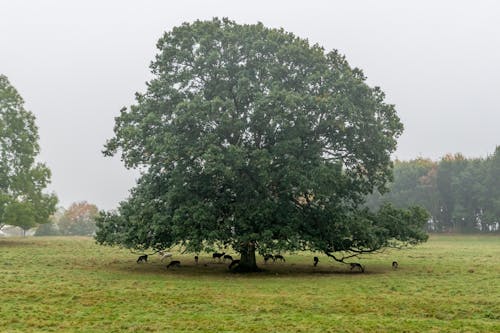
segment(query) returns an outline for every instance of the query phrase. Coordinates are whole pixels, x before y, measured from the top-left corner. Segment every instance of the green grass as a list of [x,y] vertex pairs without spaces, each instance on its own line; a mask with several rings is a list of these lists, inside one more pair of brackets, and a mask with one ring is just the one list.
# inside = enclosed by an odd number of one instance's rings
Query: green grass
[[[171,270],[166,269],[157,256],[150,257],[148,264],[135,264],[137,256],[126,250],[99,246],[87,238],[16,238],[0,239],[0,332],[308,332],[500,332],[500,238],[472,236],[432,236],[427,244],[403,251],[392,250],[359,260],[367,269],[365,273],[351,273],[346,265],[332,263],[322,255],[317,269],[312,266],[312,254],[287,255],[287,264],[260,264],[267,272],[243,275],[229,273],[226,265],[210,263],[209,255],[200,256],[200,265],[196,266],[191,256],[175,254],[174,258],[182,261],[182,267]],[[394,271],[391,267],[392,260],[398,260],[400,268]]]

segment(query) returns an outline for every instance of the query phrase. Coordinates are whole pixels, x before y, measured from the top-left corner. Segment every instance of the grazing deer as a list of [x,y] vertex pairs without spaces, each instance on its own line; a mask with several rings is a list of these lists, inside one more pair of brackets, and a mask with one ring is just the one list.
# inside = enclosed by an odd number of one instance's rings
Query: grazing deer
[[138,263],[142,262],[146,262],[147,264],[148,255],[146,254],[139,256],[136,262]]
[[213,257],[213,261],[215,261],[215,259],[218,259],[220,263],[222,257],[225,255],[225,252],[221,253],[214,252],[212,256]]
[[359,263],[350,263],[350,268],[351,272],[354,268],[358,268],[361,272],[364,272],[364,267]]
[[319,259],[316,255],[313,259],[314,261],[314,267],[316,267],[319,261]]
[[241,260],[232,260],[231,264],[227,267],[230,269],[234,266],[237,265],[239,265],[240,261]]
[[224,263],[227,259],[228,260],[232,261],[233,259],[231,255],[224,255],[223,257]]
[[166,267],[168,270],[171,267],[176,267],[180,266],[180,261],[176,260],[172,260]]
[[280,260],[282,262],[286,262],[285,258],[281,255],[280,254],[276,254],[275,256],[274,254],[274,261]]
[[273,255],[271,254],[265,254],[264,257],[264,261],[267,265],[268,260],[271,260],[269,259],[273,260],[274,263],[275,259]]
[[397,261],[393,261],[392,263],[392,267],[393,269],[397,269],[398,267],[399,266]]
[[168,252],[160,251],[158,252],[161,257],[161,262],[163,262],[165,258],[172,257],[172,253]]

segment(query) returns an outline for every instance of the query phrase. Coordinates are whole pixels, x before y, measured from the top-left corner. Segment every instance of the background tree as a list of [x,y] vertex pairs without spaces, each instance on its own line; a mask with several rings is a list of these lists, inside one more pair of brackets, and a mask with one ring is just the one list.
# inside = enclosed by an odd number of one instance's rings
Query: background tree
[[147,85],[147,93],[136,95],[137,104],[124,108],[116,119],[115,136],[106,143],[105,156],[120,152],[126,167],[145,170],[128,201],[121,203],[118,212],[102,213],[98,224],[97,241],[103,244],[142,248],[161,248],[179,244],[193,252],[231,246],[241,254],[240,270],[256,270],[255,251],[311,250],[323,252],[340,261],[352,255],[371,252],[393,244],[394,239],[414,243],[427,239],[421,229],[427,215],[419,209],[399,210],[389,206],[374,214],[360,207],[365,197],[375,188],[383,189],[392,174],[390,158],[403,127],[392,106],[385,103],[381,89],[367,87],[362,70],[350,67],[344,57],[335,51],[329,52],[280,29],[269,29],[260,24],[240,25],[228,20],[186,23],[165,34],[158,42],[159,53],[151,66],[154,77]]
[[404,208],[417,204],[427,209],[431,216],[428,226],[429,231],[446,232],[500,232],[500,197],[499,148],[497,147],[493,155],[483,158],[465,158],[462,154],[447,155],[437,162],[419,159],[406,162],[396,161],[394,171],[394,180],[388,186],[389,192],[383,195],[376,191],[368,197],[367,204],[370,209],[377,209],[385,202],[391,203],[397,207]]
[[486,159],[484,170],[485,174],[483,180],[484,184],[481,198],[482,207],[483,209],[480,224],[481,222],[481,231],[487,232],[490,231],[500,231],[500,146],[497,146],[495,152]]
[[58,229],[61,235],[74,235],[89,236],[94,234],[96,230],[96,218],[99,212],[97,206],[84,201],[71,204],[69,208],[65,210],[57,222]]
[[52,221],[49,222],[44,224],[39,225],[36,230],[34,234],[34,236],[59,236],[60,232],[57,225]]
[[456,194],[459,189],[459,183],[457,179],[459,175],[467,166],[467,161],[465,157],[460,154],[448,155],[444,156],[438,166],[437,185],[440,195],[442,204],[439,219],[446,230],[457,230],[455,209],[459,208],[457,204],[457,198]]
[[32,113],[24,109],[24,102],[16,90],[4,75],[0,75],[0,226],[7,224],[21,227],[25,231],[40,223],[47,223],[49,217],[54,210],[57,200],[56,195],[43,193],[50,180],[50,170],[42,163],[37,163],[35,159],[39,152],[38,138],[38,130],[35,124],[35,118]]
[[35,232],[34,236],[57,236],[61,235],[59,228],[58,223],[64,214],[66,210],[63,207],[59,206],[54,213],[50,216],[49,221],[48,223],[42,224],[38,226]]
[[377,209],[381,206],[383,202],[388,202],[399,208],[407,208],[416,205],[426,208],[432,217],[429,221],[430,225],[430,230],[434,230],[437,223],[435,219],[440,213],[441,206],[439,194],[436,183],[438,163],[422,158],[418,158],[414,160],[406,161],[395,160],[394,165],[394,178],[392,182],[388,184],[388,191],[382,195],[379,191],[375,190],[367,199],[367,206],[373,210]]

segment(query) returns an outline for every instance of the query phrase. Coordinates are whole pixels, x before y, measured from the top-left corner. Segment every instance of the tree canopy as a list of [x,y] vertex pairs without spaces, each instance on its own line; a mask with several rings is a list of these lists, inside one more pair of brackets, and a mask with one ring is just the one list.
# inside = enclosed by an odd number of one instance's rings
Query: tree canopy
[[115,136],[106,143],[104,153],[108,156],[119,154],[128,168],[141,168],[142,175],[127,201],[122,202],[116,212],[103,212],[98,223],[97,241],[103,244],[140,248],[165,248],[176,244],[194,252],[231,246],[242,255],[240,266],[250,270],[255,268],[255,251],[262,253],[287,250],[307,250],[320,251],[340,260],[353,255],[375,251],[395,243],[415,243],[427,239],[421,228],[426,220],[426,213],[421,209],[398,210],[388,206],[373,214],[360,206],[375,187],[382,190],[392,174],[390,155],[403,128],[393,106],[384,102],[384,93],[377,87],[369,87],[361,70],[350,67],[344,56],[335,51],[327,52],[322,48],[281,29],[269,29],[260,24],[240,25],[226,18],[184,24],[164,34],[157,44],[159,52],[151,65],[153,79],[147,83],[147,92],[136,94],[136,103],[129,108],[123,108],[115,123]]
[[36,158],[39,152],[38,138],[38,129],[35,124],[35,118],[32,113],[24,109],[24,101],[15,89],[4,75],[0,75],[0,226],[7,224],[21,227],[24,231],[36,225],[35,224],[48,222],[48,218],[55,209],[57,199],[55,195],[42,193],[50,181],[50,170],[42,163],[37,162]]

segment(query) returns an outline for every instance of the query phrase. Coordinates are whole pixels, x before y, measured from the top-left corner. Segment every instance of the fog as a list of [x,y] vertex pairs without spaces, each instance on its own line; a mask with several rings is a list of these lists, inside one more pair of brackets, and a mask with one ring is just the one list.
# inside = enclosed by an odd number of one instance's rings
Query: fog
[[346,56],[351,65],[363,69],[370,85],[380,86],[387,96],[387,101],[394,104],[406,128],[394,157],[402,160],[422,156],[437,159],[448,153],[460,152],[469,157],[483,157],[492,152],[500,142],[500,61],[500,4],[494,1],[320,1],[182,1],[177,2],[157,1],[14,1],[0,0],[0,73],[5,74],[24,99],[26,108],[35,114],[39,128],[41,151],[40,158],[52,171],[50,190],[56,192],[62,206],[85,199],[103,209],[111,209],[126,197],[139,173],[124,168],[119,158],[104,158],[101,152],[105,141],[113,136],[114,118],[122,107],[132,104],[135,91],[145,91],[145,83],[150,77],[149,64],[156,53],[155,44],[162,33],[183,22],[217,17],[227,17],[240,23],[255,23],[259,21],[270,27],[281,27],[330,50],[336,49]]

